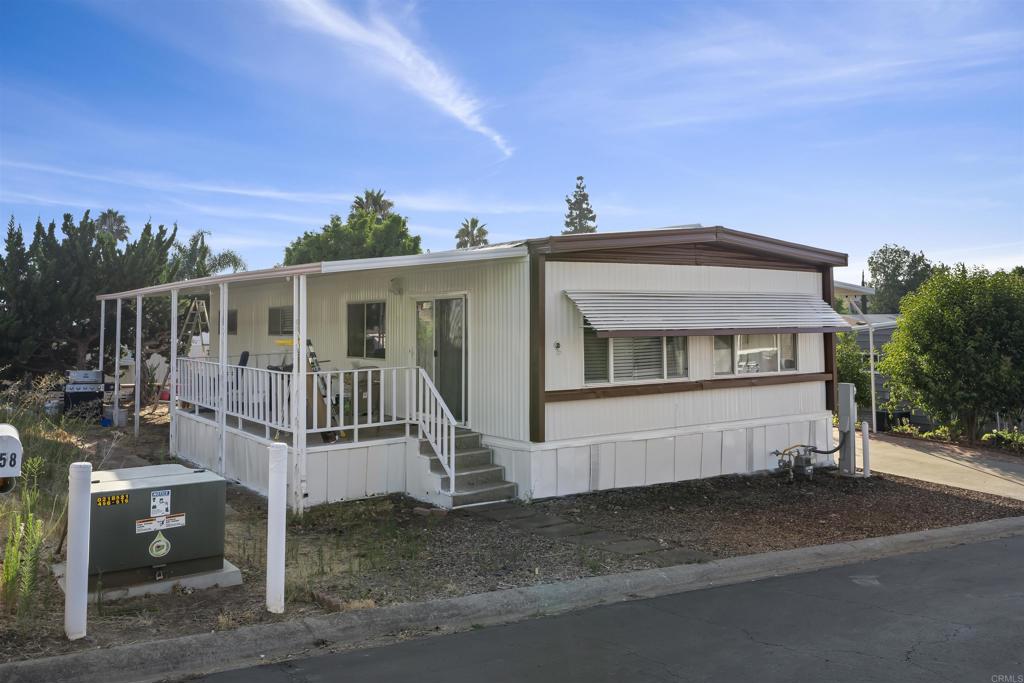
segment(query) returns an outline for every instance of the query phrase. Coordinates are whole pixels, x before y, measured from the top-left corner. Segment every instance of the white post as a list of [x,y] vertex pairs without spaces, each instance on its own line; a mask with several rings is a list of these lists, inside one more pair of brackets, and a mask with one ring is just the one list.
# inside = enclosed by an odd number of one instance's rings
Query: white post
[[101,299],[101,303],[99,337],[99,350],[98,369],[101,374],[101,382],[102,380],[102,373],[104,369],[104,357],[105,335],[105,299]]
[[178,290],[171,290],[170,304],[171,308],[170,315],[170,323],[171,331],[169,379],[169,396],[168,407],[170,424],[169,451],[172,457],[177,457],[176,421],[177,383],[178,379],[177,375],[178,345]]
[[[298,310],[299,320],[299,366],[304,374],[300,389],[299,414],[300,429],[296,436],[296,448],[295,453],[299,496],[297,511],[301,514],[304,509],[305,498],[307,493],[307,455],[306,451],[307,441],[307,406],[306,373],[308,369],[308,348],[306,343],[308,338],[307,309],[307,280],[306,275],[299,275],[299,306]],[[318,389],[314,377],[313,381],[314,401],[318,400],[315,393]]]
[[871,431],[877,433],[876,385],[876,381],[874,363],[874,357],[875,353],[873,335],[874,326],[868,319],[856,302],[851,298],[849,303],[867,327],[869,335],[869,359],[870,379],[871,401]]
[[137,295],[136,300],[136,331],[134,379],[134,421],[133,425],[134,435],[137,437],[139,433],[139,417],[141,402],[141,397],[143,378],[142,365],[143,367],[141,342],[142,336],[142,313],[143,299],[141,295]]
[[73,462],[69,468],[68,522],[65,576],[65,606],[64,625],[67,638],[72,641],[85,637],[87,629],[88,579],[90,524],[90,502],[92,465],[88,462]]
[[113,371],[114,379],[114,389],[112,413],[113,421],[115,428],[119,427],[120,417],[120,400],[121,338],[122,299],[118,297],[116,308],[116,323],[115,332],[116,342],[114,358],[114,367]]
[[862,461],[863,477],[867,478],[871,476],[870,463],[870,448],[868,426],[866,421],[862,421],[861,425],[862,429]]
[[[293,292],[292,369],[289,408],[290,412],[289,417],[292,434],[292,446],[297,461],[298,457],[298,444],[299,434],[302,429],[300,424],[299,409],[300,396],[305,396],[305,381],[304,368],[300,365],[299,350],[300,342],[299,329],[296,319],[299,309],[299,289],[298,276],[292,276],[292,286]],[[298,478],[294,477],[292,481],[292,489],[291,493],[293,509],[298,510],[299,503]]]
[[288,450],[285,443],[275,442],[269,446],[268,510],[267,545],[266,605],[269,612],[283,614],[285,601],[285,564]]
[[228,284],[223,282],[219,284],[218,309],[218,356],[219,396],[218,400],[219,460],[219,472],[223,475],[225,471],[226,431],[227,385],[227,348]]
[[871,431],[877,433],[876,385],[875,366],[874,359],[875,351],[873,333],[873,325],[868,322],[869,340],[869,358],[871,386]]

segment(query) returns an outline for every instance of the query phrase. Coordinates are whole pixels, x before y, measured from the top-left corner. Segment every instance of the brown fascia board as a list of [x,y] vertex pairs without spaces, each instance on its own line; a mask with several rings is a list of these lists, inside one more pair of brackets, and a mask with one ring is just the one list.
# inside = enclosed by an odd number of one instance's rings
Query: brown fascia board
[[846,254],[731,229],[720,226],[693,228],[670,228],[654,230],[612,233],[595,233],[579,235],[565,235],[529,240],[526,244],[532,253],[553,254],[567,254],[579,251],[659,246],[669,244],[719,243],[735,246],[747,251],[779,256],[796,261],[818,265],[839,266],[848,266],[848,258]]

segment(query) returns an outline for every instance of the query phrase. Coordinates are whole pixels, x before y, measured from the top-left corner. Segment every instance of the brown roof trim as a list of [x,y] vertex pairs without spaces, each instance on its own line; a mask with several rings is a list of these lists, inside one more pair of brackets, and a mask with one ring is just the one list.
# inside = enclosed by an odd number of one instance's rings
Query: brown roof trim
[[765,386],[811,382],[829,381],[832,377],[831,373],[794,373],[788,374],[757,376],[740,376],[694,381],[689,381],[595,386],[574,389],[546,391],[545,399],[547,403],[646,395],[652,395],[729,388]]
[[799,262],[825,266],[848,266],[847,254],[721,227],[710,227],[685,227],[625,232],[564,235],[528,240],[527,245],[531,253],[556,255],[584,251],[716,242],[748,251],[773,255]]
[[830,333],[851,331],[852,327],[747,327],[725,328],[666,329],[656,330],[596,330],[596,336],[600,338],[648,337],[701,336],[735,335],[740,334],[788,334],[811,333]]

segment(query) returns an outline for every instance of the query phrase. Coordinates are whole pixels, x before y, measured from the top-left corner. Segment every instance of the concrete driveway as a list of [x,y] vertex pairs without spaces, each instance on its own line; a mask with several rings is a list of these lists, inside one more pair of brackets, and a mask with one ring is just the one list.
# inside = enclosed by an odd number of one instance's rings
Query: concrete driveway
[[[1024,458],[992,452],[985,449],[972,449],[934,442],[879,434],[871,439],[871,469],[876,471],[1020,500],[1024,500]],[[861,441],[858,434],[857,450],[858,466],[862,465]]]

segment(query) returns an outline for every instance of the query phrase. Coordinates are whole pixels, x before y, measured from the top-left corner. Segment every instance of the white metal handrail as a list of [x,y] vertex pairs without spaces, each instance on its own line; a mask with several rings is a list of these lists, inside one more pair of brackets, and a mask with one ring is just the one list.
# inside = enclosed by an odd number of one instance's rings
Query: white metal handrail
[[[359,442],[359,430],[397,425],[416,426],[420,437],[430,444],[449,479],[449,493],[454,494],[455,482],[456,420],[426,371],[418,367],[390,367],[307,372],[305,381],[312,383],[312,400],[307,402],[309,421],[306,433],[351,432],[353,442]],[[292,432],[291,403],[292,373],[238,365],[225,365],[225,415],[283,432]],[[180,403],[216,411],[220,406],[220,366],[216,362],[191,358],[178,358],[177,396]]]
[[306,431],[313,433],[352,431],[354,441],[358,441],[360,429],[409,424],[411,417],[408,401],[410,379],[417,369],[413,367],[388,367],[384,368],[366,368],[347,370],[328,370],[307,373],[312,377],[315,389],[310,412],[312,420]]
[[418,368],[417,379],[415,413],[421,436],[429,442],[443,467],[449,477],[449,494],[454,495],[455,489],[455,462],[456,428],[457,422],[424,368]]
[[226,415],[252,421],[279,430],[291,430],[291,391],[292,375],[289,373],[245,366],[227,365],[226,370],[227,389],[226,396]]
[[180,401],[199,407],[216,410],[219,402],[219,367],[217,363],[189,358],[178,358],[177,384],[177,396]]

